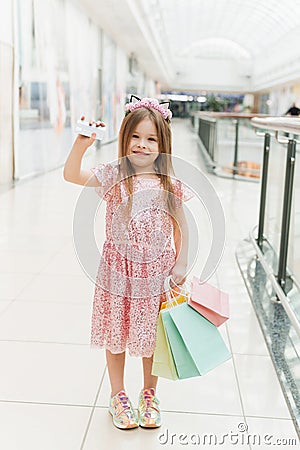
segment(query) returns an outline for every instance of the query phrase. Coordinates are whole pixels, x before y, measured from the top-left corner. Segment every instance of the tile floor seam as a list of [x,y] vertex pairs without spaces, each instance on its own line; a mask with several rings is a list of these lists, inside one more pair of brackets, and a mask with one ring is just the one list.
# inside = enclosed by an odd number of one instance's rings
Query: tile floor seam
[[[40,272],[25,271],[27,270],[17,271],[5,271],[1,270],[0,273],[2,275],[8,275],[23,274],[30,275],[28,274],[35,275],[39,273]],[[14,252],[12,251],[12,253],[16,253]]]
[[[76,302],[61,301],[53,300],[33,300],[23,299],[13,298],[15,299],[11,299],[11,300],[19,302],[23,302],[25,303],[27,302],[45,304],[45,303],[50,304],[61,304],[70,306],[73,305],[79,305],[83,306],[87,304],[85,302],[84,300]],[[7,301],[9,301],[8,299]]]
[[[280,386],[280,390],[283,396],[284,402],[285,406],[286,405],[288,413],[290,414],[290,418],[280,417],[274,416],[263,416],[267,418],[285,419],[292,420],[291,412],[285,394],[283,390],[277,373],[276,368],[272,359],[271,356],[265,355],[258,355],[259,357],[262,356],[270,361],[274,370],[275,379],[276,379]],[[241,354],[238,356],[257,356],[255,355],[247,355]],[[248,414],[247,417],[250,417]]]
[[[161,409],[161,413],[166,413],[185,414],[196,415],[210,416],[233,417],[244,418],[242,414],[224,413],[225,414],[214,412],[205,412],[185,411],[177,410]],[[273,416],[257,415],[258,416],[250,415],[249,414],[244,417],[247,418],[261,419],[274,420],[279,420],[291,422],[293,423],[293,419],[292,418],[282,417]],[[100,405],[96,405],[94,409],[107,409],[107,407],[105,406]]]
[[5,300],[9,302],[9,304],[5,306],[6,307],[2,310],[1,310],[0,314],[0,319],[2,315],[3,317],[3,313],[5,316],[5,314],[10,307],[11,307],[13,302],[14,302],[14,299],[10,300]]
[[68,245],[67,241],[58,251],[53,254],[52,255],[47,261],[47,262],[44,267],[43,265],[41,269],[38,273],[37,271],[37,274],[41,274],[44,268],[48,267],[47,266],[51,261],[54,257],[55,257],[61,252],[62,248],[66,247]]
[[239,395],[240,403],[242,411],[243,418],[245,423],[247,424],[246,420],[245,411],[244,407],[243,400],[241,393],[240,383],[239,382],[238,375],[235,363],[235,359],[233,357],[234,354],[232,350],[232,344],[227,325],[226,320],[225,324],[230,350],[230,351],[232,355],[232,362],[234,373],[235,378],[238,391]]
[[265,354],[254,353],[250,353],[244,352],[245,353],[237,352],[233,352],[233,354],[238,355],[252,356],[265,357],[269,357],[269,355]]
[[41,341],[25,340],[21,340],[5,339],[1,339],[0,337],[0,342],[7,342],[22,343],[41,344],[45,344],[52,345],[50,344],[61,345],[69,345],[85,347],[89,347],[91,345],[89,344],[67,342],[47,341]]
[[[49,341],[45,340],[45,341],[38,340],[18,339],[4,339],[0,338],[0,342],[10,342],[23,343],[44,344],[67,345],[82,346],[89,347],[89,343],[72,342],[54,341]],[[233,355],[251,356],[264,357],[268,358],[270,356],[265,354],[247,353],[235,352],[237,351],[233,352],[229,352]],[[0,318],[1,316],[1,311],[0,313]]]
[[[26,284],[22,287],[14,297],[15,297],[15,299],[27,288],[36,276],[36,274],[32,274],[32,272],[27,273],[33,275],[32,278],[30,278]],[[13,272],[12,273],[13,275]]]
[[[187,411],[163,409],[161,409],[161,412],[164,413],[184,414],[196,415],[211,416],[231,417],[237,417],[241,418],[243,416],[240,414],[227,414],[208,412],[203,412]],[[97,405],[96,404],[95,409],[102,409],[104,410],[108,408],[106,406],[98,405]],[[133,409],[137,409],[137,406],[136,408]]]
[[292,418],[282,417],[274,417],[266,416],[262,415],[256,416],[249,414],[247,414],[246,418],[252,418],[257,419],[257,418],[273,420],[280,420],[284,421],[293,422],[293,420]]
[[44,304],[60,304],[70,306],[68,305],[90,306],[92,305],[84,302],[85,301],[77,302],[68,302],[64,301],[48,300],[28,300],[15,298],[11,299],[7,299],[2,298],[4,299],[0,299],[0,303],[2,301],[11,301],[23,303],[29,304],[27,303],[38,303],[43,305]]
[[91,423],[96,407],[97,402],[104,379],[106,373],[107,367],[107,365],[105,365],[102,376],[100,382],[99,387],[97,391],[92,409],[91,413],[90,414],[88,422],[84,433],[80,447],[80,450],[83,450]]
[[71,404],[66,403],[48,402],[26,401],[22,400],[16,400],[0,399],[0,403],[10,403],[36,405],[55,406],[74,407],[92,408],[93,406],[93,404],[87,405],[89,404],[75,404],[69,403]]

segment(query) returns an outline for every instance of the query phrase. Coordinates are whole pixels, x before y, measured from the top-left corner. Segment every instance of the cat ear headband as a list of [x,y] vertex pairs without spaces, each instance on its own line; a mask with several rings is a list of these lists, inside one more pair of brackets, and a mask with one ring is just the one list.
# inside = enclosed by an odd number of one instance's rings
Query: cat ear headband
[[130,102],[125,105],[125,115],[126,115],[135,110],[144,107],[150,109],[155,109],[160,112],[164,119],[169,123],[172,116],[172,113],[169,108],[169,102],[165,102],[159,103],[157,99],[151,98],[143,98],[141,99],[133,95],[131,95]]

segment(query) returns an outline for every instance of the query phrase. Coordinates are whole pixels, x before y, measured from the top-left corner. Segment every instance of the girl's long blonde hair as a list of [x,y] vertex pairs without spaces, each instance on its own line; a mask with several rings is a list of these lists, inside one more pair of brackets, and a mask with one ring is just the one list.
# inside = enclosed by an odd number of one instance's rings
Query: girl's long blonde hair
[[153,123],[157,131],[159,154],[154,163],[154,168],[165,193],[168,212],[175,217],[175,211],[174,192],[172,182],[170,176],[174,175],[174,171],[171,158],[172,150],[172,138],[170,125],[162,116],[160,112],[154,109],[142,108],[138,108],[125,116],[121,125],[119,135],[119,149],[118,153],[120,170],[119,173],[120,179],[124,180],[125,185],[129,198],[128,206],[131,210],[131,203],[133,191],[133,178],[135,175],[135,171],[128,157],[127,159],[130,140],[138,124],[145,119],[150,119]]

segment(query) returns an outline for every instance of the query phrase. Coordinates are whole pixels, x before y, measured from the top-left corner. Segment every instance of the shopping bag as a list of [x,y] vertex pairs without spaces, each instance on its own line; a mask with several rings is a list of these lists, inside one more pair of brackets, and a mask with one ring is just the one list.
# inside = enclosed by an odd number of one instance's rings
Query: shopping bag
[[165,331],[162,320],[161,312],[158,317],[156,336],[156,344],[153,358],[152,371],[152,375],[160,376],[161,377],[174,380],[178,379],[177,373],[172,354],[170,348],[169,343],[166,336]]
[[191,285],[191,294],[189,299],[188,304],[199,313],[208,319],[212,323],[217,327],[226,321],[229,317],[229,303],[228,294],[207,283],[201,284],[199,279],[194,276]]
[[203,375],[231,357],[231,355],[226,346],[216,326],[188,305],[189,295],[185,286],[174,286],[169,276],[165,283],[166,296],[168,300],[162,308],[160,315],[168,342],[171,350],[177,373],[179,379],[188,378]]
[[[216,326],[188,305],[187,301],[188,295],[181,286],[179,290],[170,287],[170,276],[165,283],[167,301],[161,308],[158,319],[156,348],[154,353],[153,374],[167,378],[180,379],[188,378],[203,375],[232,357],[226,346]],[[177,378],[173,377],[176,370]]]
[[172,354],[176,369],[177,374],[179,379],[192,378],[190,377],[200,376],[200,373],[195,364],[183,339],[174,322],[171,317],[170,313],[173,308],[166,309],[160,312],[161,317],[167,338]]
[[174,380],[178,379],[178,376],[173,357],[167,337],[162,319],[162,311],[187,301],[187,296],[184,287],[180,286],[170,285],[171,278],[170,276],[166,278],[164,285],[165,293],[162,297],[165,301],[161,302],[160,311],[158,318],[156,334],[156,343],[153,357],[152,374],[158,376]]
[[179,380],[180,379],[203,375],[232,357],[226,346],[216,326],[192,308],[186,302],[177,306],[161,311],[161,316],[174,360]]

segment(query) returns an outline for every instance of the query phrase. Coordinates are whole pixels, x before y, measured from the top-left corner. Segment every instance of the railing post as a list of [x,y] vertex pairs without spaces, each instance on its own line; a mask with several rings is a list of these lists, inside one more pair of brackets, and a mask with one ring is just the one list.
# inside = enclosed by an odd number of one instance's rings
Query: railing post
[[208,140],[208,151],[209,155],[213,160],[212,156],[213,152],[212,143],[212,127],[210,122],[208,126],[209,127]]
[[239,120],[237,119],[235,119],[235,143],[234,154],[234,158],[233,167],[234,165],[233,171],[233,175],[236,175],[238,171],[237,169],[238,163],[238,148],[239,130]]
[[214,161],[215,159],[215,132],[216,122],[210,121],[209,124],[209,154],[212,160]]
[[198,135],[200,138],[201,140],[202,132],[202,128],[201,130],[202,126],[202,122],[201,118],[199,118],[198,123]]
[[282,213],[281,232],[280,249],[278,267],[278,283],[285,292],[286,279],[286,275],[288,247],[289,238],[290,222],[291,209],[293,185],[295,162],[296,144],[295,140],[290,139],[288,142],[288,147],[286,163],[285,185],[284,190],[283,209]]
[[257,242],[259,247],[262,248],[263,240],[264,223],[265,215],[266,195],[267,189],[267,185],[268,169],[269,161],[270,139],[270,134],[265,132],[264,143],[263,165],[262,169],[261,190],[260,198],[259,221]]

